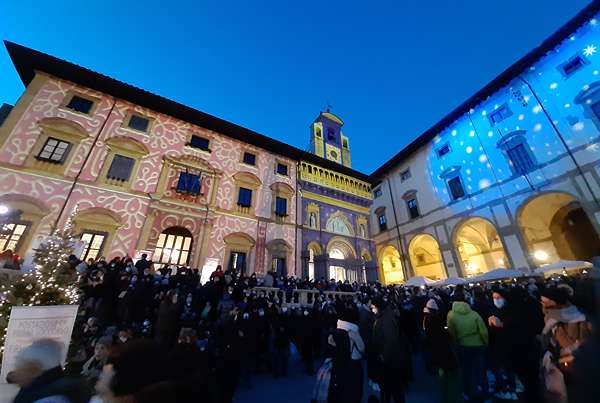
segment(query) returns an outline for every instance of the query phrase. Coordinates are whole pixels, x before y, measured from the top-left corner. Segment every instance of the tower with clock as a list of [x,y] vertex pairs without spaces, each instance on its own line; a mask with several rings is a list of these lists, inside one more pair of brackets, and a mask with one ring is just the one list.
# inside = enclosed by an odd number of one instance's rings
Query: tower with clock
[[328,108],[326,112],[321,112],[311,126],[311,152],[314,154],[350,168],[351,164],[349,142],[348,138],[344,135],[341,129],[344,123],[341,119],[332,113]]

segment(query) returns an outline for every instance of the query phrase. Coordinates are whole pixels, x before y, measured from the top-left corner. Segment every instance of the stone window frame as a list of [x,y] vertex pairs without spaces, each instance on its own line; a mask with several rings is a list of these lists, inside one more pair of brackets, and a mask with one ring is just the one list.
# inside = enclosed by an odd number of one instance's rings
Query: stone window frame
[[[143,158],[150,154],[148,150],[141,142],[129,137],[118,136],[109,138],[105,143],[107,147],[107,153],[100,173],[98,177],[98,181],[103,184],[114,188],[131,190],[132,186],[136,179],[140,164]],[[120,155],[131,158],[135,161],[130,173],[129,180],[124,182],[110,179],[107,176],[109,170],[116,155]]]
[[[126,130],[130,131],[134,133],[149,135],[152,131],[156,122],[156,120],[150,117],[143,113],[132,110],[128,111],[123,120],[121,127]],[[148,126],[145,131],[138,130],[133,128],[129,127],[129,123],[133,115],[149,120]]]
[[[286,183],[282,182],[275,182],[269,186],[272,192],[271,211],[271,218],[276,222],[281,223],[290,222],[292,217],[291,210],[291,202],[295,193],[293,188]],[[286,200],[287,216],[279,216],[275,213],[276,207],[276,197],[284,198]]]
[[[77,115],[88,117],[94,116],[98,108],[101,101],[99,97],[92,96],[76,90],[69,90],[63,99],[58,109]],[[67,106],[75,96],[91,101],[93,104],[89,112],[85,113],[69,108]]]
[[[526,134],[526,130],[521,129],[512,131],[507,134],[498,142],[496,146],[502,153],[506,159],[513,175],[525,175],[537,169],[539,164],[527,141]],[[518,172],[507,151],[519,145],[522,145],[525,152],[532,162],[533,166],[525,172]]]
[[[368,220],[366,216],[359,215],[356,219],[357,223],[357,228],[356,233],[358,237],[365,239],[369,239],[369,235]],[[361,231],[361,226],[363,226],[364,230],[364,236],[362,236]]]
[[[405,204],[409,220],[413,220],[421,217],[421,213],[417,196],[417,190],[413,189],[407,191],[403,194],[402,198],[405,202]],[[416,200],[417,214],[416,218],[411,216],[409,202],[413,200]]]
[[[559,64],[556,68],[560,73],[564,79],[568,79],[583,68],[590,63],[588,59],[583,55],[581,51],[578,51],[570,57],[563,62]],[[581,65],[571,72],[568,72],[564,69],[575,60],[579,60],[581,63]]]
[[[450,198],[451,203],[467,198],[468,194],[465,188],[461,173],[461,166],[456,165],[449,167],[442,172],[439,177],[443,180],[446,186],[448,194]],[[449,185],[449,181],[458,177],[462,187],[463,192],[463,196],[456,198],[454,198]]]
[[[235,191],[234,208],[236,212],[242,215],[247,216],[255,217],[255,211],[257,203],[258,190],[263,185],[259,178],[251,172],[243,171],[238,171],[233,177],[235,184]],[[246,188],[252,190],[251,207],[242,207],[237,204],[239,197],[240,188]]]
[[[47,118],[38,122],[40,133],[34,144],[28,157],[25,162],[25,167],[32,170],[48,175],[49,173],[53,176],[64,176],[78,151],[80,145],[89,135],[79,124],[64,118]],[[70,143],[70,148],[67,156],[62,163],[58,164],[36,159],[45,145],[48,138],[54,138],[58,140]]]

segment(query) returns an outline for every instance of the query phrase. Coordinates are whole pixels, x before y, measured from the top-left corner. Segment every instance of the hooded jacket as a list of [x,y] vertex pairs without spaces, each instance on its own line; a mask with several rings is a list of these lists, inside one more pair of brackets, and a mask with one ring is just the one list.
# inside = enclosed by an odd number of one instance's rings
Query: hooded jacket
[[448,331],[455,342],[461,346],[472,347],[483,346],[488,344],[488,331],[482,319],[479,314],[472,310],[468,304],[464,302],[457,301],[453,303],[452,310],[448,313],[447,322]]

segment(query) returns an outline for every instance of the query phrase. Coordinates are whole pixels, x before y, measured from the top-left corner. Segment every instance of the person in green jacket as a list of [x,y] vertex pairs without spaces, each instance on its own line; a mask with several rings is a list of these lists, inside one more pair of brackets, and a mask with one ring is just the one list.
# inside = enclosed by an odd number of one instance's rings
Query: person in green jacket
[[480,315],[476,312],[464,301],[457,301],[453,303],[452,310],[448,313],[447,320],[448,331],[452,339],[456,346],[463,380],[463,392],[466,398],[470,401],[483,401],[488,391],[485,363],[485,353],[488,342],[488,330]]

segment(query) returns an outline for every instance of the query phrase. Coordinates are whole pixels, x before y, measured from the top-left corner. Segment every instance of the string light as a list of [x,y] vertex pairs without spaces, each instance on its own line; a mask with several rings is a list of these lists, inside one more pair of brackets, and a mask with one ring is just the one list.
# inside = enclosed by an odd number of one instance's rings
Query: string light
[[72,254],[75,239],[73,235],[73,219],[79,210],[77,204],[67,219],[63,228],[57,228],[39,248],[35,250],[34,261],[35,266],[32,271],[24,273],[18,278],[9,280],[9,284],[0,284],[0,356],[3,352],[11,306],[59,305],[64,304],[78,304],[80,297],[77,281],[78,277],[76,272],[67,266],[68,257]]

